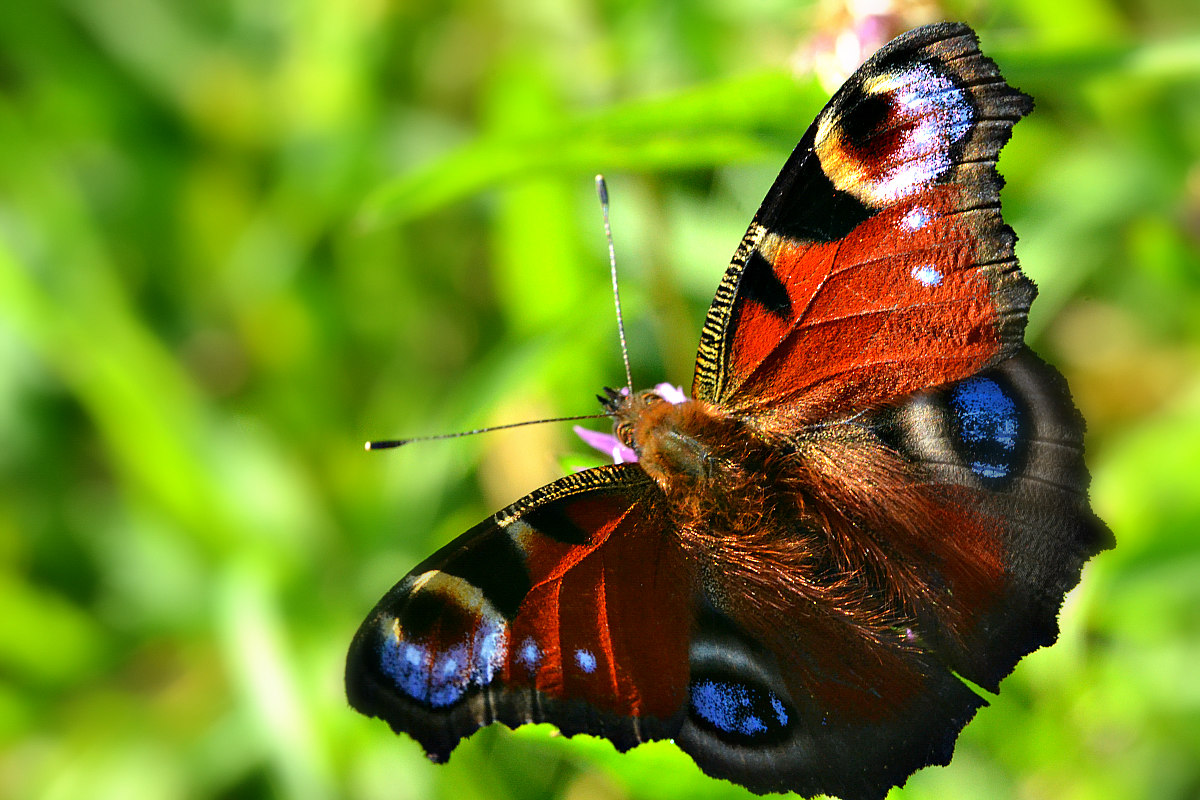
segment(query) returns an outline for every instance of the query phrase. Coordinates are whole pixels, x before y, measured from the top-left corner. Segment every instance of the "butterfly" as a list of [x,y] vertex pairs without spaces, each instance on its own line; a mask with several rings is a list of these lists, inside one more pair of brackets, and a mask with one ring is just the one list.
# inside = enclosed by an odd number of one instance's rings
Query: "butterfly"
[[494,514],[419,564],[382,598],[355,635],[347,660],[346,687],[351,706],[415,738],[434,762],[444,762],[462,739],[488,724],[554,723],[563,733],[603,736],[623,751],[650,740],[671,739],[707,773],[753,790],[876,800],[924,765],[949,763],[959,732],[986,701],[967,682],[994,693],[1023,656],[1056,640],[1058,610],[1089,557],[1112,545],[1111,533],[1089,508],[1082,421],[1062,376],[1023,344],[1027,311],[1037,291],[1014,259],[1014,233],[1001,219],[996,159],[1015,122],[1033,108],[1031,99],[1008,85],[966,25],[943,23],[911,30],[880,49],[836,93],[795,148],[732,257],[703,324],[690,397],[664,390],[612,391],[601,399],[618,439],[637,459],[567,475]]

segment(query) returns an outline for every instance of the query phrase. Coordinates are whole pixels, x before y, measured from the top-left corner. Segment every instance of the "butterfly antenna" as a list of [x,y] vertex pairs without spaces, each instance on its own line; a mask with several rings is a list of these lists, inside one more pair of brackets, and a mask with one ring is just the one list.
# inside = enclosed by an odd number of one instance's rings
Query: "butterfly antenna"
[[623,321],[622,308],[620,298],[614,244],[611,229],[609,207],[609,199],[606,181],[602,175],[597,175],[595,179],[597,191],[601,204],[605,235],[608,248],[614,301],[616,313],[620,343],[629,393],[633,393],[631,372]]
[[462,432],[415,437],[404,439],[371,441],[365,442],[365,449],[369,451],[398,448],[412,443],[456,438],[531,425],[547,423],[605,418],[612,416],[611,412],[587,415],[571,416],[525,421],[481,428]]

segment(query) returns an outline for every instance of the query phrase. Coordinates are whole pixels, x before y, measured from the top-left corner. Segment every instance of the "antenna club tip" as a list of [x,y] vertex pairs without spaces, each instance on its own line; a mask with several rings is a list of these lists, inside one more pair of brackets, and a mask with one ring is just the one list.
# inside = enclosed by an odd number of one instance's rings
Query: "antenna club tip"
[[606,181],[603,175],[597,174],[595,178],[597,191],[602,204],[607,205],[609,201]]
[[369,452],[373,449],[372,444],[374,444],[370,441],[368,441],[364,443],[364,450]]

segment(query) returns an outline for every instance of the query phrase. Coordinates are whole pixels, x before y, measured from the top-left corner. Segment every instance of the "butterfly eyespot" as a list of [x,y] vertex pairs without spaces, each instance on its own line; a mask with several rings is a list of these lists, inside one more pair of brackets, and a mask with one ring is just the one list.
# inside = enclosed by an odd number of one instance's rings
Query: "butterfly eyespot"
[[379,669],[391,680],[398,691],[412,700],[432,708],[445,708],[458,703],[470,688],[489,685],[506,660],[508,652],[508,624],[478,588],[461,578],[434,570],[415,577],[404,606],[397,615],[386,617],[377,624],[376,635]]
[[703,678],[692,682],[690,689],[690,702],[693,719],[722,739],[740,743],[757,743],[785,735],[795,715],[782,698],[768,689],[733,678]]
[[949,405],[952,415],[951,426],[955,440],[969,468],[985,484],[1001,488],[1018,468],[1023,455],[1021,445],[1024,439],[1025,413],[1018,405],[1013,394],[997,381],[987,377],[974,377],[961,382],[950,392]]
[[407,639],[397,625],[383,635],[380,650],[380,667],[395,683],[396,688],[411,699],[433,708],[444,708],[458,703],[472,686],[485,686],[491,682],[507,655],[506,631],[501,623],[486,619],[481,620],[476,630],[464,640],[449,644]]

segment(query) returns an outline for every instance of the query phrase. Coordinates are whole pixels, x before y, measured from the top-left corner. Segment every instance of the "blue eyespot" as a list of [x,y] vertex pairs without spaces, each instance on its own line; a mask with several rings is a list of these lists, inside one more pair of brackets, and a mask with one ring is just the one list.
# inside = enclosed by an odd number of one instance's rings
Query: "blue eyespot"
[[[905,198],[922,189],[945,174],[952,166],[951,148],[971,131],[975,116],[966,94],[947,77],[924,64],[916,64],[905,71],[889,76],[883,94],[891,105],[893,115],[905,120],[907,124],[895,137],[889,160],[891,165],[871,180],[869,188],[872,201],[879,205]],[[906,218],[905,224],[925,221],[918,218]]]
[[965,460],[973,472],[983,480],[1002,481],[1010,477],[1015,470],[1022,433],[1023,416],[1014,400],[999,383],[987,377],[974,377],[961,382],[950,391],[949,401],[957,437],[966,455]]
[[436,708],[446,707],[460,701],[470,686],[485,686],[491,682],[503,664],[507,654],[507,631],[502,623],[482,618],[469,642],[462,641],[441,647],[429,642],[406,640],[395,628],[394,621],[385,622],[379,658],[382,671],[392,679],[398,689],[412,699]]
[[734,680],[701,679],[692,683],[690,700],[693,713],[703,723],[729,738],[755,741],[783,733],[789,724],[790,714],[782,699],[771,691]]

